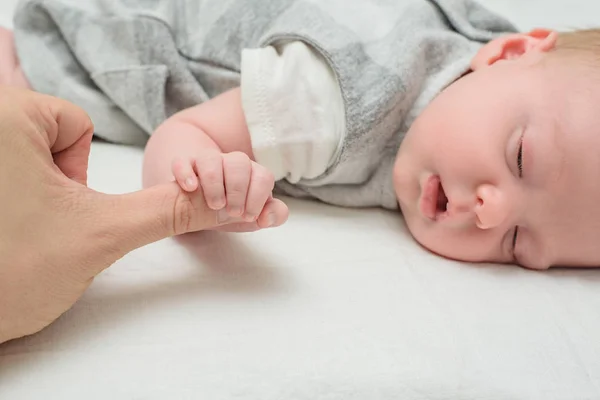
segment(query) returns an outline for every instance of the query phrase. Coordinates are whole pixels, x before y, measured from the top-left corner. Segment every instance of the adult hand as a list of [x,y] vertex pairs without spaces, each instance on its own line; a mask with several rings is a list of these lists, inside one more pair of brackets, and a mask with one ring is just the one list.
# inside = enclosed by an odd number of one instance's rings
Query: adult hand
[[83,110],[68,102],[26,90],[0,86],[0,343],[37,332],[51,323],[74,304],[98,274],[130,251],[147,244],[173,235],[217,227],[217,214],[208,208],[201,192],[185,193],[175,182],[124,195],[108,195],[91,190],[86,186],[88,159],[93,131],[92,123]]

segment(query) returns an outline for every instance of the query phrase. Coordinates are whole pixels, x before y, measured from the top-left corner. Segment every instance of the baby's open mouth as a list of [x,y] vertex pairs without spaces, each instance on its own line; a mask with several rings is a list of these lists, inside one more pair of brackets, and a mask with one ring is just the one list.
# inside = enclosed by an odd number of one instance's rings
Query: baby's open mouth
[[443,213],[447,211],[448,201],[448,199],[445,193],[441,180],[439,180],[438,186],[437,203],[437,207],[436,214],[438,214]]
[[420,210],[425,217],[435,221],[440,217],[446,214],[448,206],[448,199],[445,193],[440,177],[436,175],[431,175],[423,185],[420,201]]

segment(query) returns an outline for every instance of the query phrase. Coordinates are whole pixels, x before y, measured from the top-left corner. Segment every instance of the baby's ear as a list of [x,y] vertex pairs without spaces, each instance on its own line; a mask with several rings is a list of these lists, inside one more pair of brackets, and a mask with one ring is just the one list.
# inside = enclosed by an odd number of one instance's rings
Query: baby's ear
[[473,71],[492,65],[501,60],[514,60],[532,52],[547,52],[551,50],[555,47],[558,37],[557,32],[545,29],[535,29],[528,33],[519,33],[506,35],[493,40],[484,45],[478,52],[471,62],[471,67]]

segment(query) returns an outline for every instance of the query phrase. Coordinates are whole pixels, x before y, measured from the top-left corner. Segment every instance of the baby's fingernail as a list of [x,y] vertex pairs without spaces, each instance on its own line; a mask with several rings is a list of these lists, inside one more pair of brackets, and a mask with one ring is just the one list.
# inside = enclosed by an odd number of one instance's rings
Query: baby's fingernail
[[276,215],[273,213],[269,213],[267,216],[267,221],[268,227],[271,227],[275,225],[276,221]]
[[254,215],[248,214],[245,216],[245,219],[247,222],[251,222],[255,220],[256,218],[256,216]]
[[191,189],[193,186],[195,182],[194,178],[191,177],[186,179],[185,184],[188,189]]
[[215,198],[211,199],[210,204],[212,209],[217,210],[222,210],[225,205],[225,201],[224,203],[223,199],[216,197],[218,198]]

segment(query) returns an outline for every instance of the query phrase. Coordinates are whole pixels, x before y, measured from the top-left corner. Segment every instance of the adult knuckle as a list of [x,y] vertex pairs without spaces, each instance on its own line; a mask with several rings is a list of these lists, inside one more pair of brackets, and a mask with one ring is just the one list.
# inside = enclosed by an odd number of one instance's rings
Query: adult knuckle
[[180,191],[175,198],[172,217],[172,226],[171,228],[174,235],[178,235],[189,232],[191,229],[194,218],[196,212],[196,208],[190,196]]

